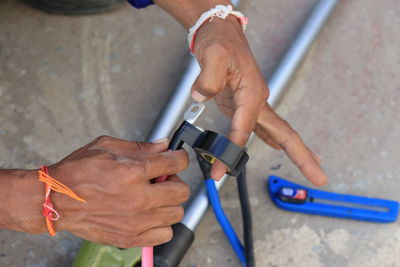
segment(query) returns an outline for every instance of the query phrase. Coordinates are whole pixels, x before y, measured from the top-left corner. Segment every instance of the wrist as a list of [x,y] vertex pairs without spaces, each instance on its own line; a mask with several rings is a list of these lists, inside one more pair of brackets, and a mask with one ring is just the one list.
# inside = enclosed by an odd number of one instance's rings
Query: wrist
[[192,54],[196,56],[198,60],[201,55],[203,48],[208,48],[210,43],[218,43],[224,46],[224,48],[232,47],[232,44],[241,46],[248,47],[247,39],[244,34],[242,26],[238,19],[234,15],[230,15],[224,19],[218,17],[214,17],[211,21],[208,21],[202,25],[194,36],[188,36],[188,42],[190,39],[189,47]]
[[221,19],[217,17],[213,18],[213,20],[208,22],[210,25],[217,24],[222,26],[227,26],[231,27],[232,30],[236,30],[237,31],[241,34],[244,35],[243,29],[241,24],[237,17],[233,16],[235,15],[230,15],[225,19]]
[[202,13],[209,10],[217,5],[228,5],[232,3],[228,0],[204,0],[200,1],[178,0],[155,0],[154,2],[169,13],[188,31],[196,22],[200,17]]
[[44,217],[42,215],[42,206],[44,194],[44,189],[43,184],[38,181],[37,170],[0,170],[0,184],[1,188],[0,201],[0,227],[6,229],[35,234],[45,233],[46,229]]
[[[217,5],[217,6],[203,13],[194,25],[189,29],[188,38],[188,42],[189,48],[193,56],[195,53],[195,45],[197,36],[200,31],[204,32],[205,31],[207,32],[206,36],[214,34],[214,38],[218,38],[218,39],[226,37],[231,34],[239,36],[243,34],[238,33],[235,27],[238,24],[232,21],[231,15],[236,18],[241,25],[243,33],[245,31],[248,20],[243,14],[238,11],[235,11],[231,5]],[[215,17],[216,22],[212,23]],[[209,29],[209,31],[203,29],[205,28]],[[222,24],[218,25],[220,21]],[[231,25],[228,24],[233,24],[233,28]],[[219,19],[223,21],[217,20]]]

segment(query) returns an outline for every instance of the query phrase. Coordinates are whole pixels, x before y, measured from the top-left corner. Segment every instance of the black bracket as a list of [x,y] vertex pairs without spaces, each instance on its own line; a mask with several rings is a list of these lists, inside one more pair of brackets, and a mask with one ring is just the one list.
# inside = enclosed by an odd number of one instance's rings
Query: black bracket
[[198,129],[193,125],[186,121],[184,121],[176,131],[173,136],[170,142],[169,147],[170,150],[176,150],[182,148],[183,144],[186,144],[193,148],[198,158],[202,158],[211,165],[217,160],[218,160],[225,164],[228,168],[228,174],[237,177],[245,166],[249,158],[247,152],[242,148],[235,144],[226,137],[210,130],[202,131]]

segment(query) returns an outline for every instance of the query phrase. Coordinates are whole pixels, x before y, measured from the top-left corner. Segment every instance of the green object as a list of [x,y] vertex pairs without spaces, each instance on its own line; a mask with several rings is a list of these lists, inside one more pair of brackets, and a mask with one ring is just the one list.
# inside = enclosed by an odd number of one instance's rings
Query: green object
[[120,249],[115,247],[93,243],[88,241],[84,241],[79,250],[78,254],[73,263],[73,267],[132,267],[140,262],[141,252],[141,248]]

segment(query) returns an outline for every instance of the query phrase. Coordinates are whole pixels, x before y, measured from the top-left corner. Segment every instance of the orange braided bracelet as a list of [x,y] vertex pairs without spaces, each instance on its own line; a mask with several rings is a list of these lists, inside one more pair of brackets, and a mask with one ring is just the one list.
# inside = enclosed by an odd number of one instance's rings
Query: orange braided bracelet
[[46,224],[50,235],[55,237],[56,232],[54,228],[53,222],[59,219],[60,217],[58,213],[55,209],[53,204],[52,204],[50,196],[51,190],[67,195],[72,198],[81,202],[87,202],[81,198],[65,185],[53,178],[48,174],[48,166],[41,166],[38,171],[39,181],[45,183],[45,200],[43,204],[42,203],[43,209],[42,213],[46,220]]

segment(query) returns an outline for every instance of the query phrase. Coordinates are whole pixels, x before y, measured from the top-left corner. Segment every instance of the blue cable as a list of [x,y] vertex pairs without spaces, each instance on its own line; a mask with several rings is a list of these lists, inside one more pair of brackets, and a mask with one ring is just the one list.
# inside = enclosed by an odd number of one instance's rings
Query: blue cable
[[243,266],[246,266],[246,258],[243,246],[241,244],[232,226],[226,216],[222,208],[217,190],[213,179],[205,179],[205,183],[207,190],[208,198],[210,202],[215,215],[218,221],[230,243],[238,257],[241,262],[242,262]]
[[134,7],[138,9],[140,8],[144,8],[150,5],[154,4],[152,0],[128,0],[129,3]]

